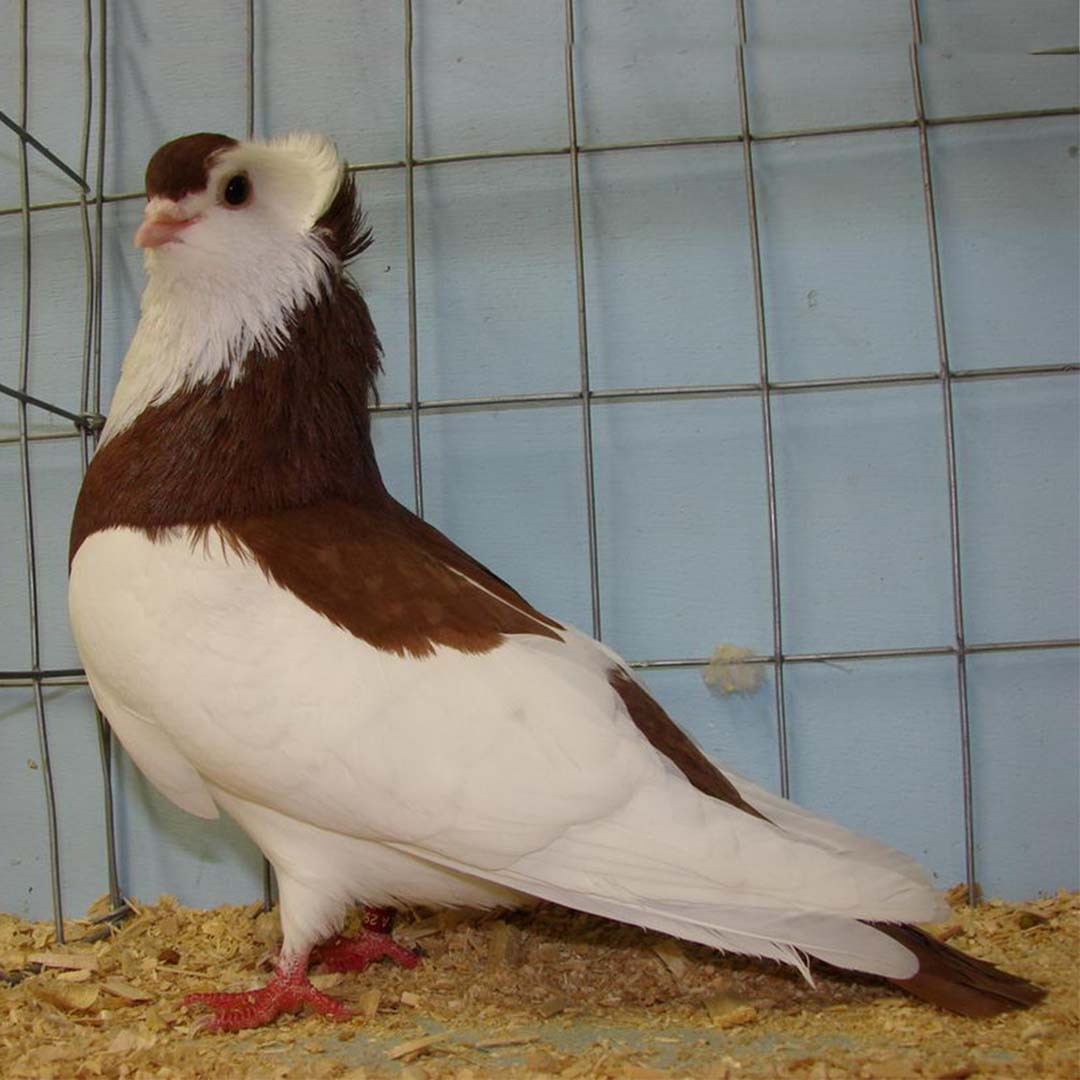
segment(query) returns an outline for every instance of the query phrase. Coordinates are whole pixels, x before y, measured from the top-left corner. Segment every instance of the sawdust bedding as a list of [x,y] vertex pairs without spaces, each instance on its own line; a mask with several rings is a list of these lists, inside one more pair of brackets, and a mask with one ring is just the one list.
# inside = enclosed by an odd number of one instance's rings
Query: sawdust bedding
[[57,947],[51,926],[0,914],[0,1077],[12,1080],[91,1080],[98,1077],[132,1080],[230,1080],[236,1078],[351,1080],[374,1078],[481,1080],[486,1077],[635,1078],[853,1078],[934,1077],[944,1079],[1080,1077],[1078,974],[1080,894],[1063,894],[1016,905],[993,900],[972,910],[955,901],[952,918],[936,929],[955,944],[1049,987],[1049,998],[1036,1009],[983,1022],[955,1017],[920,1004],[875,981],[819,971],[816,989],[775,965],[727,956],[548,905],[532,913],[483,918],[455,913],[399,921],[396,937],[424,948],[425,961],[412,972],[381,962],[361,974],[315,975],[315,982],[352,1006],[356,1019],[337,1023],[318,1016],[284,1017],[270,1027],[233,1034],[204,1034],[178,1000],[189,991],[253,986],[264,980],[279,934],[277,918],[256,904],[203,911],[184,908],[168,897],[146,907],[134,901],[132,916],[99,940],[88,940],[103,930],[88,919],[68,923],[69,944]]

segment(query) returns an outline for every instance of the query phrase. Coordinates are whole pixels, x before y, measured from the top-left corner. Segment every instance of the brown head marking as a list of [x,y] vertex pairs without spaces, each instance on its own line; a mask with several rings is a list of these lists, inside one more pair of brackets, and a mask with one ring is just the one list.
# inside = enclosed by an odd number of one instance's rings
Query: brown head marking
[[148,198],[159,196],[177,200],[190,192],[203,190],[206,186],[212,157],[222,150],[237,145],[237,141],[229,136],[215,133],[199,133],[181,137],[164,144],[154,153],[147,166],[145,181]]

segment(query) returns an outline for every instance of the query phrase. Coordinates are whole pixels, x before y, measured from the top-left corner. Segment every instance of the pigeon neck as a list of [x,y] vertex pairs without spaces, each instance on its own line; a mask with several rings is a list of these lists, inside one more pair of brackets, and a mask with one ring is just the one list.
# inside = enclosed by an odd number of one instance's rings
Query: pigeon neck
[[116,525],[140,528],[154,534],[176,527],[208,528],[334,499],[366,504],[388,500],[371,444],[369,403],[379,369],[380,346],[365,303],[351,282],[339,272],[320,299],[290,316],[285,342],[270,355],[254,350],[243,359],[238,378],[223,370],[209,381],[182,389],[166,400],[147,408],[100,447],[87,472],[73,524],[71,555],[89,533]]
[[251,354],[270,355],[288,345],[290,328],[300,312],[323,305],[326,295],[334,289],[335,263],[318,237],[306,236],[289,243],[263,243],[258,250],[254,273],[244,264],[222,258],[220,266],[204,257],[205,252],[189,252],[184,244],[171,244],[166,255],[153,249],[146,252],[149,279],[141,301],[141,316],[125,360],[121,378],[114,394],[102,440],[107,443],[151,406],[167,401],[179,392],[212,382],[224,372],[231,384],[240,379]]

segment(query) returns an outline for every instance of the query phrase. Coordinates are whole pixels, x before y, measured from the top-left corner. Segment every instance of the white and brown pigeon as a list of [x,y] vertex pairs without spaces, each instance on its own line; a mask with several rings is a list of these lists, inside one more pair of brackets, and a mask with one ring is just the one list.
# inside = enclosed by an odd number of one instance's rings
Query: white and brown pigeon
[[[785,961],[807,973],[809,958],[891,979],[920,997],[967,1015],[989,1015],[1040,1000],[1039,988],[935,941],[911,924],[942,917],[942,903],[923,870],[906,856],[821,818],[714,764],[671,720],[617,654],[532,607],[519,593],[389,496],[372,451],[369,408],[382,353],[367,307],[344,267],[369,245],[351,177],[330,140],[308,133],[247,142],[205,132],[176,139],[157,150],[146,169],[147,207],[134,242],[144,249],[148,278],[141,313],[99,446],[85,477],[72,527],[69,613],[95,699],[136,764],[176,804],[201,817],[231,814],[277,871],[284,937],[277,969],[260,990],[192,996],[211,1011],[205,1026],[223,1031],[258,1025],[305,1005],[336,1017],[347,1010],[308,982],[309,963],[354,970],[383,955],[411,966],[416,957],[392,941],[386,909],[409,905],[515,907],[540,898],[730,951]],[[359,938],[339,937],[347,909],[356,902],[372,909]]]

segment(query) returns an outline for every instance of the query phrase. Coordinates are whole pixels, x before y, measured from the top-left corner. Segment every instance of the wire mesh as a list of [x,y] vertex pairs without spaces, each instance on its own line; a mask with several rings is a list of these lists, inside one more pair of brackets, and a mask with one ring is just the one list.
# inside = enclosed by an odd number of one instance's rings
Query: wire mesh
[[[592,411],[609,403],[638,399],[756,397],[760,400],[768,529],[772,652],[750,660],[773,668],[780,788],[788,795],[790,775],[784,672],[789,665],[914,657],[951,657],[955,660],[966,876],[970,899],[974,899],[976,863],[973,774],[966,660],[975,654],[1078,648],[1076,639],[968,641],[966,635],[953,393],[957,381],[1062,376],[1080,371],[1080,363],[958,369],[952,367],[943,292],[929,131],[936,127],[994,122],[1011,123],[1080,113],[1074,106],[934,117],[926,115],[920,61],[923,38],[918,0],[911,0],[910,66],[915,114],[909,119],[761,133],[752,130],[745,55],[748,39],[745,0],[733,0],[738,36],[735,52],[740,131],[699,137],[589,143],[579,141],[573,0],[563,0],[566,145],[417,156],[414,152],[414,17],[412,0],[403,0],[403,158],[356,163],[353,172],[401,170],[404,174],[408,324],[408,400],[379,404],[376,412],[409,416],[415,508],[424,513],[422,419],[425,414],[564,404],[580,405],[589,582],[593,633],[602,636]],[[945,447],[954,640],[946,644],[788,653],[784,650],[781,568],[772,402],[776,395],[832,390],[860,390],[932,383],[940,385]],[[754,147],[761,142],[912,130],[918,141],[938,362],[935,370],[780,381],[770,374]],[[580,162],[582,155],[739,144],[742,153],[759,376],[755,382],[594,389],[590,376]],[[103,422],[101,407],[104,209],[110,203],[141,199],[143,192],[106,193],[108,24],[106,0],[83,0],[82,125],[79,162],[73,168],[28,130],[28,0],[22,0],[20,11],[19,117],[0,116],[19,139],[20,204],[0,208],[0,214],[21,216],[23,277],[18,386],[0,385],[0,393],[16,401],[18,433],[0,436],[0,443],[18,443],[26,545],[25,558],[30,627],[27,669],[0,671],[0,687],[31,687],[41,755],[53,911],[58,940],[63,941],[63,901],[55,783],[49,750],[45,687],[86,685],[85,674],[79,669],[42,667],[31,459],[33,443],[77,439],[84,470]],[[420,399],[418,352],[415,171],[434,166],[531,157],[561,157],[567,161],[571,210],[579,369],[579,386],[566,391]],[[79,412],[29,393],[33,253],[30,217],[37,211],[78,206],[83,245],[85,307]],[[113,917],[125,911],[116,851],[111,739],[103,718],[97,713],[106,831],[106,870]],[[39,153],[79,188],[76,198],[32,203],[27,162],[30,152]],[[245,134],[255,134],[257,48],[255,0],[245,0]],[[704,657],[635,657],[630,664],[643,671],[705,665]],[[33,430],[30,409],[69,421],[70,430]],[[94,188],[87,181],[94,119],[96,147]],[[264,900],[269,905],[274,891],[268,863],[264,865]]]

